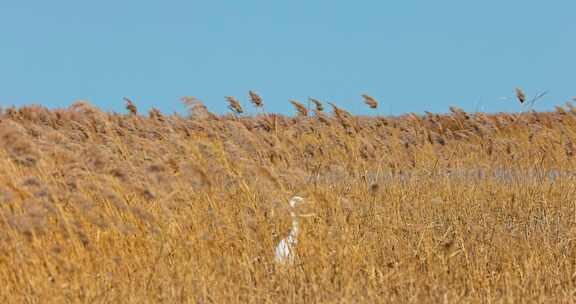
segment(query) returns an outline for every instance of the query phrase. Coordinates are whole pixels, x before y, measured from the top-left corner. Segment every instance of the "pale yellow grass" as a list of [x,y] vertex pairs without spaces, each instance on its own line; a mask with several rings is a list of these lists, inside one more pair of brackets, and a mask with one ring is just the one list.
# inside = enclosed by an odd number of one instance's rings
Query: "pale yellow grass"
[[[525,114],[520,117],[473,115],[454,108],[451,115],[408,116],[399,118],[362,118],[343,112],[336,116],[290,118],[278,116],[185,118],[151,113],[151,117],[105,114],[83,103],[72,109],[50,111],[37,107],[5,110],[0,125],[0,301],[7,303],[359,303],[371,302],[418,303],[449,303],[574,302],[576,262],[576,208],[574,176],[560,174],[573,171],[574,112]],[[299,260],[290,268],[274,263],[274,246],[289,230],[288,198],[297,194],[312,200],[315,217],[302,219],[298,246]]]

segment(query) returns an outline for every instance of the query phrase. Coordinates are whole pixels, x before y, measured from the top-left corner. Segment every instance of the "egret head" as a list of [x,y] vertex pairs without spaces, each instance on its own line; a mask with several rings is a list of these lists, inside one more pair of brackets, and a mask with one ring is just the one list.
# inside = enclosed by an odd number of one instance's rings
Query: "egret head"
[[290,199],[289,203],[292,208],[295,208],[303,202],[305,200],[301,197],[299,196],[295,196]]
[[313,201],[308,200],[303,198],[299,196],[295,196],[290,199],[289,204],[291,208],[290,214],[291,212],[292,216],[304,217],[307,217],[314,216],[313,207]]

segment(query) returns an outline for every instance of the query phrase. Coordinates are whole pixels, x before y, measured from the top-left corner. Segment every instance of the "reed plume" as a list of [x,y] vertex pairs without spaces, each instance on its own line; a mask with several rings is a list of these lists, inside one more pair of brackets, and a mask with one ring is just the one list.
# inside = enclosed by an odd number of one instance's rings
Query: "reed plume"
[[231,96],[227,96],[225,97],[228,103],[228,108],[232,111],[237,114],[241,114],[245,112],[244,111],[240,103],[235,97]]
[[290,102],[296,109],[298,113],[298,116],[302,116],[304,117],[308,116],[308,109],[301,103],[295,100],[290,100]]
[[353,122],[353,118],[352,114],[338,107],[334,104],[333,103],[329,103],[333,109],[335,115],[342,126],[347,129],[352,129],[356,130],[356,126]]
[[198,118],[214,118],[215,115],[210,112],[209,111],[202,101],[195,97],[189,96],[181,98],[181,99],[188,109],[191,117]]
[[132,100],[126,97],[122,98],[126,101],[126,108],[132,116],[133,115],[137,115],[137,108],[133,102],[132,101]]
[[309,98],[309,102],[310,100],[315,106],[315,111],[318,112],[322,112],[324,109],[323,104],[318,100],[313,98]]
[[362,97],[364,98],[364,102],[372,109],[376,109],[378,106],[378,102],[372,97],[366,94],[363,94]]
[[165,121],[164,117],[160,110],[154,107],[149,111],[149,118],[160,121]]
[[255,92],[251,90],[250,89],[249,94],[250,100],[253,105],[257,108],[262,108],[264,104],[262,98]]

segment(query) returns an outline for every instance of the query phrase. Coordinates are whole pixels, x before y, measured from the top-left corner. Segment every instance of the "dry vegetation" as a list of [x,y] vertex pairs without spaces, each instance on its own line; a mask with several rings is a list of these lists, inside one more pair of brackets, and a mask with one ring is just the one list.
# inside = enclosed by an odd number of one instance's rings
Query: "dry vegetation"
[[[467,113],[454,107],[448,115],[408,115],[401,117],[359,117],[333,105],[331,114],[314,98],[314,112],[295,100],[299,115],[293,118],[270,113],[247,117],[237,98],[227,97],[233,115],[217,116],[192,97],[184,100],[190,108],[190,116],[164,115],[154,108],[147,116],[139,115],[135,104],[127,98],[129,114],[104,113],[84,102],[63,110],[50,110],[37,106],[4,109],[0,117],[0,295],[1,303],[155,303],[166,302],[215,303],[250,303],[473,302],[573,302],[576,298],[576,228],[575,173],[576,110],[569,105],[549,113],[497,114]],[[286,200],[296,194],[311,200],[316,217],[302,220],[298,262],[286,268],[274,263],[274,247],[290,228]],[[263,100],[251,91],[251,102],[260,109]],[[374,99],[365,95],[367,106],[378,107]]]

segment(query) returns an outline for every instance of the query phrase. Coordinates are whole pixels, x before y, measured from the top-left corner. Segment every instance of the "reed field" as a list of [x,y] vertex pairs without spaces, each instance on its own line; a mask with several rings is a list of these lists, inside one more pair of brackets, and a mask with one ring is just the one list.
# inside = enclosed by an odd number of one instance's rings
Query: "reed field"
[[[498,113],[467,113],[453,106],[447,114],[406,115],[397,117],[351,115],[346,109],[312,99],[309,105],[291,100],[298,114],[293,117],[266,112],[263,99],[251,91],[249,104],[227,96],[231,114],[215,115],[194,98],[185,98],[190,114],[164,114],[154,108],[148,113],[139,113],[136,102],[126,99],[128,114],[106,113],[86,102],[77,102],[68,108],[51,110],[38,106],[3,108],[0,117],[0,303],[527,303],[576,303],[576,109],[569,103],[551,112]],[[278,264],[274,257],[274,248],[290,229],[289,199],[297,194],[306,200],[306,212],[315,215],[301,219],[294,264]],[[365,95],[365,107],[378,108],[377,101]]]

